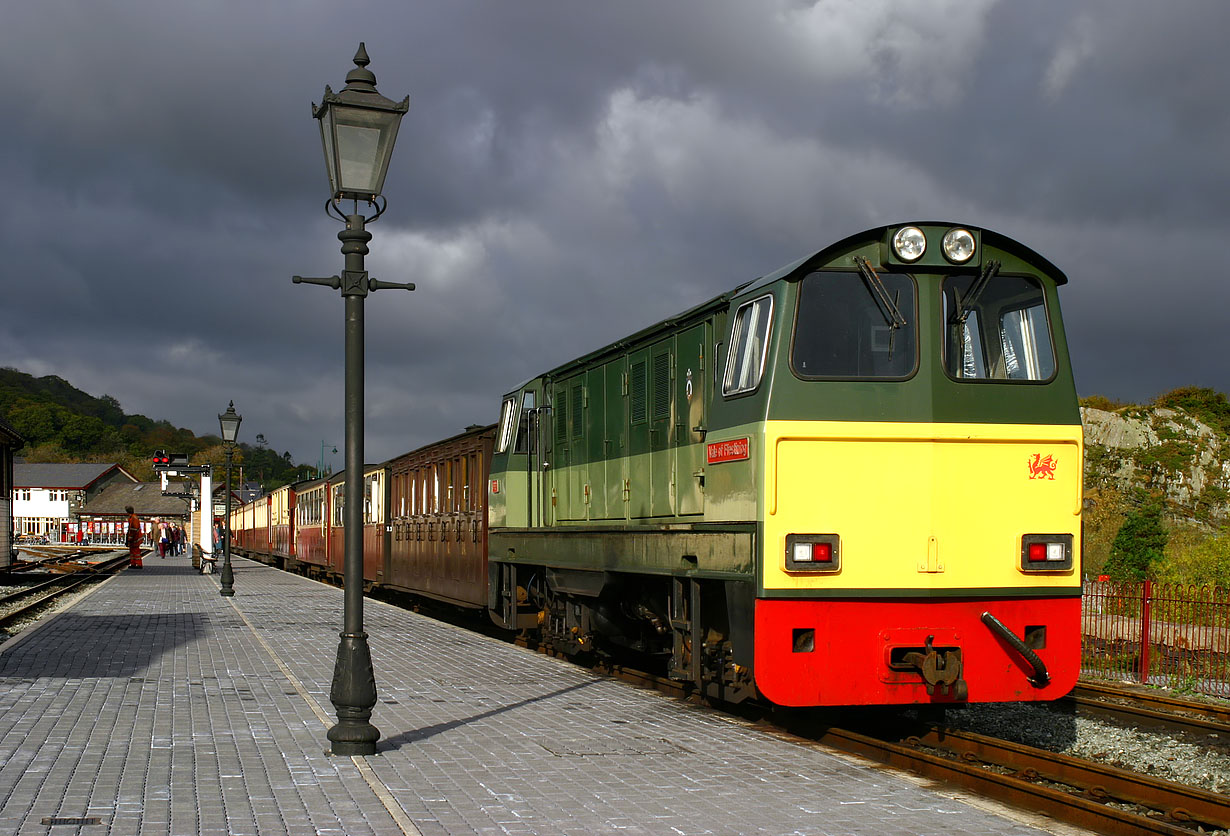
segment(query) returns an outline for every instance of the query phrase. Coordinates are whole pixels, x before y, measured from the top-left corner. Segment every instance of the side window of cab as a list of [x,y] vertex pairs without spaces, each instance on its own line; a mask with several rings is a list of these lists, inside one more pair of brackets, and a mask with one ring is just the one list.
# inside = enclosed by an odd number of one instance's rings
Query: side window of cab
[[756,390],[763,376],[772,320],[773,295],[766,295],[741,305],[735,314],[722,389],[724,397],[745,394]]

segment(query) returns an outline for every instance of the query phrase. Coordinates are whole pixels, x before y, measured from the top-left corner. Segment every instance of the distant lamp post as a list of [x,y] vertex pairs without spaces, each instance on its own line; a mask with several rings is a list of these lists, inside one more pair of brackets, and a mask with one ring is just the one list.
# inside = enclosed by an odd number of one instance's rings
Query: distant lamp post
[[[414,290],[414,284],[385,282],[370,278],[363,265],[371,237],[364,225],[380,216],[387,205],[381,192],[401,118],[409,108],[409,96],[399,104],[377,93],[374,74],[366,68],[370,61],[362,42],[353,60],[356,67],[347,74],[345,88],[335,95],[327,85],[320,108],[313,105],[313,116],[319,120],[330,185],[326,212],[344,222],[345,228],[338,234],[346,265],[340,276],[324,278],[292,277],[295,283],[305,282],[340,289],[345,305],[345,414],[344,597],[344,618],[330,695],[339,721],[327,732],[334,755],[374,755],[380,732],[369,722],[377,697],[369,645],[363,627],[362,504],[364,364],[363,302],[370,291],[395,288]],[[370,219],[357,211],[360,199],[376,207]],[[352,213],[343,215],[338,200],[354,200]]]
[[331,451],[334,455],[338,452],[336,446],[328,445],[322,439],[321,446],[321,453],[320,458],[318,461],[317,478],[321,478],[325,475],[326,461],[325,457],[326,453],[325,448],[327,446],[331,447]]
[[226,508],[224,526],[224,549],[220,595],[229,597],[234,595],[234,578],[231,563],[231,535],[230,524],[231,502],[231,479],[233,450],[242,418],[235,411],[232,400],[225,413],[218,416],[222,437],[225,445],[226,463]]

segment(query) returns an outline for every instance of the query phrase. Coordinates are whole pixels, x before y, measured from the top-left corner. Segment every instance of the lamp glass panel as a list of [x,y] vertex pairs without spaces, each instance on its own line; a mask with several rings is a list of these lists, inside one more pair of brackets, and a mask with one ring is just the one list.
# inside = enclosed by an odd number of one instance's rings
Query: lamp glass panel
[[376,181],[379,170],[379,156],[381,132],[379,128],[344,124],[338,124],[337,129],[337,140],[339,148],[339,160],[341,179],[340,190],[345,191],[366,192],[377,193]]
[[322,141],[326,159],[328,176],[332,193],[336,195],[339,189],[339,185],[337,177],[337,169],[336,158],[333,140],[333,131],[332,108],[325,107],[324,112],[319,119]]
[[375,195],[381,192],[402,114],[397,112],[334,105],[330,109],[334,126],[335,158],[340,182],[335,183],[335,195]]

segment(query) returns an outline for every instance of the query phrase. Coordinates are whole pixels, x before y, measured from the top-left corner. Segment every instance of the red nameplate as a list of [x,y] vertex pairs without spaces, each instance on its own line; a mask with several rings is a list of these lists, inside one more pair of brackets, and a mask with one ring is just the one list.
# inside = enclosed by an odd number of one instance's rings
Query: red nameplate
[[745,438],[716,442],[707,444],[707,464],[713,464],[747,460],[750,455],[750,438]]

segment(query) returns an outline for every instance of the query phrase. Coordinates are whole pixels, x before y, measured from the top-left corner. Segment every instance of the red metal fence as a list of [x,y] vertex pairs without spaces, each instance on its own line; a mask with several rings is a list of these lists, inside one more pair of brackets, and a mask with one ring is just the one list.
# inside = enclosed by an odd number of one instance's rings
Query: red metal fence
[[1230,698],[1230,590],[1184,585],[1167,585],[1151,582],[1121,583],[1099,580],[1084,583],[1082,606],[1083,637],[1082,677],[1151,684],[1186,693],[1194,693]]

